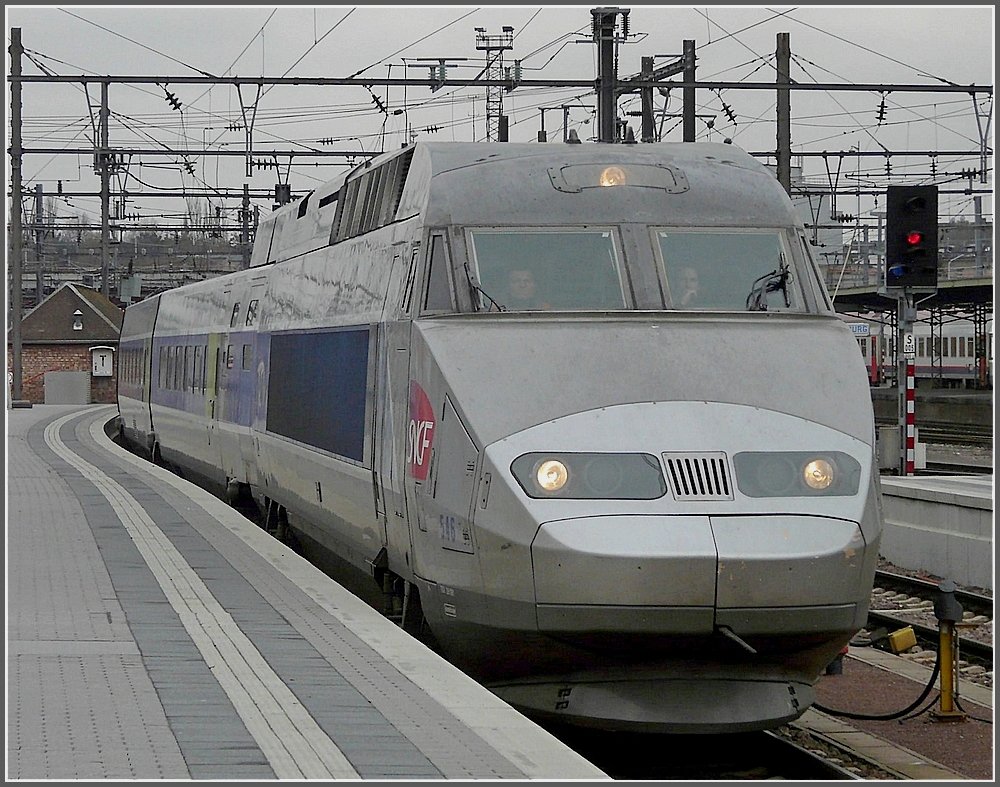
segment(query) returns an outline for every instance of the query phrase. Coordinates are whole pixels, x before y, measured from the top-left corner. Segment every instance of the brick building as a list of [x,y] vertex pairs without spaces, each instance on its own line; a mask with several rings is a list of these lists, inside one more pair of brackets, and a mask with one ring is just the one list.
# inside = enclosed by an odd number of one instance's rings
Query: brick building
[[[23,317],[21,325],[22,398],[34,404],[53,403],[115,403],[117,394],[116,353],[124,311],[98,291],[76,284],[67,283],[61,286]],[[13,348],[8,329],[7,365],[9,385]]]

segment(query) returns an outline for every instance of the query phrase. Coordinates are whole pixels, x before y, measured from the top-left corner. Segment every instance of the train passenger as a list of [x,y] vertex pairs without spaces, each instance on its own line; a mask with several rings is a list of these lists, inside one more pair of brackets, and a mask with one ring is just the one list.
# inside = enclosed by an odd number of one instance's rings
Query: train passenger
[[538,296],[536,283],[533,272],[527,269],[515,269],[509,272],[508,283],[508,297],[504,304],[507,309],[512,311],[550,309],[551,305]]

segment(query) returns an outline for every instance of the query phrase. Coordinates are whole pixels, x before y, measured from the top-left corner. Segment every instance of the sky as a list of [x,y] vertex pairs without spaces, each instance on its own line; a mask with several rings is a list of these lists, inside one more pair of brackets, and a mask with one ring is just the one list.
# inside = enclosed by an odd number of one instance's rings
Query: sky
[[[259,95],[252,86],[170,84],[168,78],[197,75],[426,78],[430,63],[445,58],[450,78],[471,79],[483,72],[485,52],[477,48],[476,27],[495,38],[509,25],[514,35],[503,65],[520,61],[524,79],[594,80],[598,54],[590,36],[591,6],[89,6],[6,6],[8,47],[11,27],[21,28],[24,73],[160,76],[164,83],[110,86],[110,145],[161,150],[243,150],[247,132],[232,128],[253,117],[253,146],[266,149],[361,151],[393,150],[412,139],[485,140],[485,88],[272,86]],[[699,81],[774,82],[777,33],[789,33],[793,80],[801,83],[993,85],[994,67],[993,6],[661,6],[629,4],[629,37],[618,47],[618,77],[637,75],[643,57],[653,56],[657,66],[674,61],[687,38],[697,45]],[[981,169],[980,140],[984,133],[992,151],[992,95],[970,93],[797,91],[791,96],[793,165],[800,163],[809,183],[880,189],[888,183],[930,183],[959,190],[970,185],[969,171]],[[276,168],[247,170],[245,158],[168,154],[133,158],[114,179],[130,196],[117,210],[145,223],[168,222],[187,211],[218,209],[234,223],[239,200],[207,199],[169,200],[151,196],[161,190],[198,193],[242,190],[244,183],[264,194],[280,179],[301,195],[344,171],[354,158],[281,157]],[[25,83],[23,93],[23,146],[91,148],[100,101],[100,85]],[[775,149],[775,92],[733,89],[698,92],[697,140],[733,143],[751,152]],[[570,106],[568,121],[585,142],[597,135],[596,97],[590,88],[521,88],[502,94],[511,142],[536,142],[544,107]],[[22,174],[26,191],[41,183],[45,194],[100,190],[91,154],[26,154]],[[47,207],[62,220],[100,221],[99,197],[65,196],[48,200]],[[654,97],[664,141],[682,141],[680,90]],[[796,153],[887,150],[959,151],[970,155],[937,158],[911,156],[885,157],[794,158]],[[942,216],[973,218],[971,194],[941,195]],[[881,201],[861,196],[840,198],[838,210],[870,218]],[[562,140],[562,109],[543,113],[549,141]],[[638,95],[620,100],[619,112],[639,111]],[[992,190],[992,154],[986,184],[973,177],[976,189]],[[985,196],[981,208],[992,219],[992,196]],[[269,211],[271,198],[253,200]]]

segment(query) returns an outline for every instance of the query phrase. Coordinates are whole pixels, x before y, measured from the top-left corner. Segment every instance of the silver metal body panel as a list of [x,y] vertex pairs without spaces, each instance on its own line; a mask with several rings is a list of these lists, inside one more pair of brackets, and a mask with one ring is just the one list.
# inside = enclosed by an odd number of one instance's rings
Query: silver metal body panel
[[[870,443],[874,437],[867,376],[850,330],[836,318],[804,315],[754,314],[695,315],[659,313],[563,314],[477,316],[475,321],[456,316],[415,322],[414,352],[439,359],[442,373],[476,441],[484,446],[526,427],[572,412],[629,402],[654,401],[714,401],[763,407],[821,424]],[[753,439],[770,441],[773,435],[756,433]]]

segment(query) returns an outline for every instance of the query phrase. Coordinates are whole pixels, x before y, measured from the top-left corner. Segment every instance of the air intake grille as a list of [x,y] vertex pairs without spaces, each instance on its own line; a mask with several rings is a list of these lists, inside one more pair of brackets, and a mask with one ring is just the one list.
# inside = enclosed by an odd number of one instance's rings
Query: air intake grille
[[714,453],[666,453],[662,454],[667,470],[668,480],[673,496],[676,500],[733,500],[731,477],[725,453],[720,452]]

